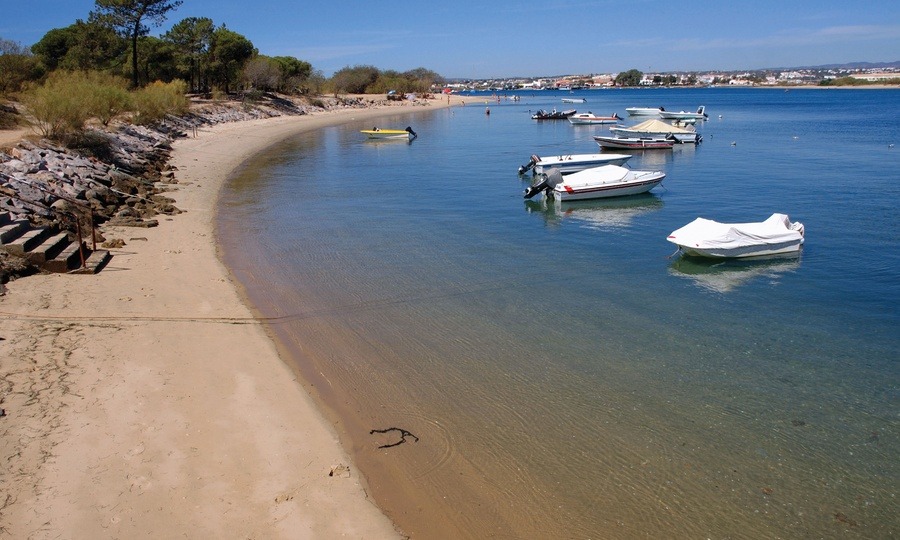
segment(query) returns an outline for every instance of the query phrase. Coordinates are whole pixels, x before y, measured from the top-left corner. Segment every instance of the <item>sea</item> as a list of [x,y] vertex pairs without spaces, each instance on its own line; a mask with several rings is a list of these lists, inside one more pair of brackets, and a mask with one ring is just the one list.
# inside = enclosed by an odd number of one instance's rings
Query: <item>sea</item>
[[[441,109],[408,107],[374,122],[377,128],[412,128],[419,136],[411,141],[369,141],[359,132],[374,123],[356,121],[289,138],[244,163],[223,190],[217,227],[223,258],[298,375],[333,424],[374,502],[411,538],[879,538],[900,537],[900,146],[900,90],[894,89],[719,88],[485,92],[468,94],[469,104]],[[694,111],[702,104],[710,117],[696,126],[703,143],[634,153],[627,166],[666,172],[664,183],[641,196],[569,203],[522,198],[533,177],[517,173],[531,155],[548,156],[600,152],[591,136],[608,133],[608,126],[531,119],[539,108],[620,115],[627,126],[644,119],[626,115],[626,106]],[[680,256],[666,236],[699,216],[723,222],[760,222],[777,212],[805,226],[805,243],[800,255],[759,260],[711,261]]]

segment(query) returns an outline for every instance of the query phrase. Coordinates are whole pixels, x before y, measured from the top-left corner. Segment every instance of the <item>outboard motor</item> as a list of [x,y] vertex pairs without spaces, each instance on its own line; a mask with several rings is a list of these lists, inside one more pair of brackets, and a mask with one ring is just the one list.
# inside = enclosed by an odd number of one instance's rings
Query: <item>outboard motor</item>
[[409,126],[406,126],[408,127],[404,130],[411,134],[413,138],[416,138],[417,136],[416,132],[412,130],[413,129]]
[[540,161],[540,157],[536,155],[532,155],[529,162],[524,165],[519,167],[518,172],[520,175],[525,173],[536,165],[536,163]]
[[555,186],[563,181],[563,177],[558,168],[552,168],[545,174],[538,176],[534,184],[525,190],[524,199],[530,199],[542,191],[546,191],[548,197]]

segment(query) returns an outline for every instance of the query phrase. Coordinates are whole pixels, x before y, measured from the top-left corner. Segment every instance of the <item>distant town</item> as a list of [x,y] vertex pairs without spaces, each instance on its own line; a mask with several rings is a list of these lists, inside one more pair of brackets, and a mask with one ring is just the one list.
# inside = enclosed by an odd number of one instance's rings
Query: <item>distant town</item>
[[670,72],[644,73],[634,69],[625,72],[615,73],[549,76],[541,77],[518,77],[502,79],[456,80],[447,81],[445,87],[455,91],[466,91],[491,90],[495,91],[560,89],[565,90],[606,88],[623,86],[638,87],[684,86],[841,86],[890,85],[900,87],[900,61],[888,64],[879,64],[875,67],[836,66],[807,68],[769,69],[745,71]]

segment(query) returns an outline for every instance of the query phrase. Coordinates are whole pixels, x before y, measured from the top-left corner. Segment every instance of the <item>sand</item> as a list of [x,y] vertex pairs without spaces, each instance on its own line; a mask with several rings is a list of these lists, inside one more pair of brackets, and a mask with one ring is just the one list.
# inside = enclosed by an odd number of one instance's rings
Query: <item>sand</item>
[[[395,538],[403,536],[367,496],[364,481],[339,442],[334,427],[326,421],[266,331],[240,297],[239,290],[217,255],[214,228],[217,194],[231,171],[249,156],[292,134],[350,121],[399,113],[396,107],[349,110],[218,125],[176,142],[172,160],[178,183],[169,195],[185,213],[172,217],[160,216],[159,228],[103,228],[104,237],[125,240],[107,267],[97,275],[38,275],[10,282],[0,298],[0,427],[0,536],[15,538]],[[445,97],[432,102],[432,108],[448,106]]]

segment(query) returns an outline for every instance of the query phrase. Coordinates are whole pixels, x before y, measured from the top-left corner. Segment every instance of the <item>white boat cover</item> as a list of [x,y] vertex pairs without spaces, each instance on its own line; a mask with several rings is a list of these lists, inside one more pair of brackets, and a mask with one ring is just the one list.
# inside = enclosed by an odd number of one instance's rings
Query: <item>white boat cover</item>
[[[592,186],[619,182],[623,181],[631,170],[627,168],[614,165],[606,165],[577,172],[567,176],[564,183],[568,186],[574,189],[581,189]],[[562,190],[566,186],[557,186]]]
[[802,224],[792,224],[786,214],[775,213],[763,222],[751,223],[722,223],[702,218],[698,218],[686,225],[672,232],[667,239],[675,244],[700,249],[734,249],[771,244],[776,244],[796,241],[803,242]]
[[694,133],[694,129],[684,129],[656,119],[649,119],[634,126],[627,128],[628,130],[635,131],[671,133]]

